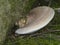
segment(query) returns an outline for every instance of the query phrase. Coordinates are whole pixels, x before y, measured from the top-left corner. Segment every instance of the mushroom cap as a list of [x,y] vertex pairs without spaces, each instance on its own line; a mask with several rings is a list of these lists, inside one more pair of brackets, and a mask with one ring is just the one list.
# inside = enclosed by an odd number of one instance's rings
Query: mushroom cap
[[[33,19],[33,21],[32,21],[28,24],[26,24],[28,25],[22,28],[17,29],[15,32],[15,33],[20,34],[26,34],[34,32],[46,26],[53,18],[55,13],[53,9],[49,7],[45,6],[39,6],[41,7],[37,7],[31,10],[30,13],[34,12],[32,13],[36,15],[35,16]],[[32,15],[32,14],[31,13],[31,15]]]

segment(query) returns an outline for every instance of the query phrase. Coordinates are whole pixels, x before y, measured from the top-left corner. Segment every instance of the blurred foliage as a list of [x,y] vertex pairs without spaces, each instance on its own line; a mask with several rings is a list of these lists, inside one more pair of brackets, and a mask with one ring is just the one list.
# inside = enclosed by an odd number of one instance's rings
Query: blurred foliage
[[[44,28],[40,30],[39,31],[32,34],[29,34],[29,35],[23,35],[21,36],[21,35],[20,36],[17,36],[16,37],[13,34],[10,34],[10,36],[7,37],[6,40],[5,40],[4,45],[60,45],[60,14],[57,11],[55,11],[56,13],[54,19]],[[41,5],[42,6],[44,5],[44,6],[49,6],[53,8],[60,8],[60,0],[43,0],[43,1],[42,0],[37,0],[37,1],[34,6],[36,7],[36,4],[39,6]],[[37,34],[37,35],[34,36],[34,34]],[[41,4],[39,5],[39,3]],[[31,35],[33,35],[32,37]],[[52,1],[50,2],[50,1]],[[37,33],[39,33],[37,34]],[[37,3],[38,2],[38,3]],[[43,32],[43,33],[42,33]],[[44,33],[45,32],[45,33]],[[40,33],[41,33],[41,34]],[[38,34],[39,34],[39,35]],[[38,36],[37,35],[38,35]]]

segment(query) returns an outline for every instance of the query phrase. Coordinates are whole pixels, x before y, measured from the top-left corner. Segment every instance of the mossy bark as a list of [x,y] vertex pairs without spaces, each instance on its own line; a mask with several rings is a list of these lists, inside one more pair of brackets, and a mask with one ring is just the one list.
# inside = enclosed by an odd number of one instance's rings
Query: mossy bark
[[29,11],[36,0],[0,0],[0,43],[4,41],[7,33],[9,29],[10,30],[13,26],[14,24],[21,16],[25,16]]

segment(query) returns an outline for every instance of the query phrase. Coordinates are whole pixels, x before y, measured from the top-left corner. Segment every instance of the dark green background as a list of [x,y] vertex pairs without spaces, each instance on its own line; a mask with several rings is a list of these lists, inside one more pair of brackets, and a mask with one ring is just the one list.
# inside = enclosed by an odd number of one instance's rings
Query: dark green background
[[[26,35],[14,36],[14,34],[9,34],[9,36],[7,36],[6,41],[5,39],[4,45],[60,45],[60,12],[59,14],[56,10],[55,13],[55,15],[53,19],[47,26],[40,30],[32,34]],[[32,8],[37,7],[35,6],[49,6],[55,9],[56,8],[60,8],[60,0],[51,0],[47,1],[43,0],[37,0],[37,3],[36,1]],[[40,5],[39,4],[40,2]]]

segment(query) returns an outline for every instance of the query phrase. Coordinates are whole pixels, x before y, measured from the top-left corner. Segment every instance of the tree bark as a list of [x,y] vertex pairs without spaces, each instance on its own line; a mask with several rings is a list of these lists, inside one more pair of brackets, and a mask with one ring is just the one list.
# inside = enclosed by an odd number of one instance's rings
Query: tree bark
[[20,19],[21,16],[25,16],[29,11],[36,0],[0,0],[0,43],[4,41],[7,33],[9,29],[10,31],[16,21],[19,19]]

